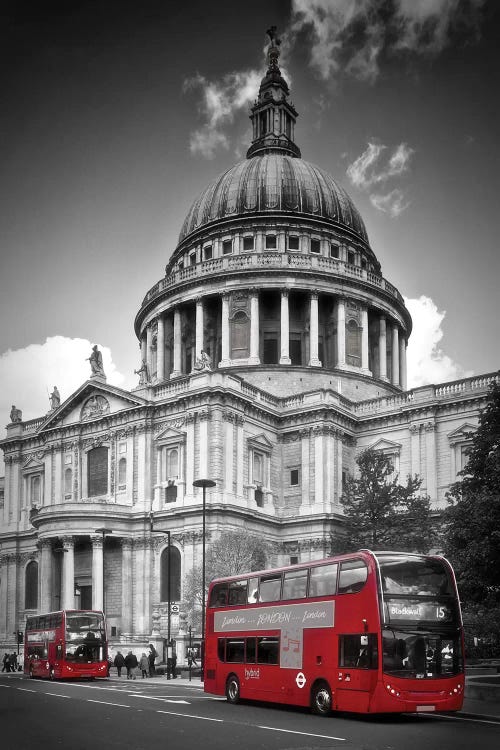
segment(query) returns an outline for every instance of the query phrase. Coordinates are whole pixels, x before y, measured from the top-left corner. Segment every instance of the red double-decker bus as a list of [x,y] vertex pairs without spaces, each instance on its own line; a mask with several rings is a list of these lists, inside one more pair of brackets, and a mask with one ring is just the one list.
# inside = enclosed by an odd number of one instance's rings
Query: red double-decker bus
[[363,551],[283,568],[216,580],[210,584],[206,611],[205,692],[226,696],[229,702],[236,703],[241,698],[311,707],[317,714],[326,715],[333,710],[363,713],[454,711],[462,708],[464,689],[463,629],[454,572],[442,556]]
[[28,617],[25,628],[24,673],[32,678],[69,679],[107,677],[108,673],[106,624],[103,612],[90,610],[63,610],[55,612]]

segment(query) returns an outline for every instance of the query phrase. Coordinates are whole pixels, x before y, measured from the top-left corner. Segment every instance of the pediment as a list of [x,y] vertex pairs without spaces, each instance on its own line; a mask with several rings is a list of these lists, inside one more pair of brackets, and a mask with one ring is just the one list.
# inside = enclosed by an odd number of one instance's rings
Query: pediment
[[477,426],[470,423],[465,423],[453,431],[447,435],[447,437],[450,443],[463,442],[467,441],[472,439],[473,435],[477,432]]
[[266,450],[271,451],[273,447],[273,444],[267,437],[263,432],[259,434],[248,438],[248,443],[256,447]]
[[70,424],[90,422],[115,413],[146,404],[146,400],[123,389],[100,382],[89,380],[70,396],[57,408],[50,412],[38,431],[42,433],[49,428],[65,426]]
[[23,471],[29,471],[44,470],[44,459],[45,452],[42,450],[26,456],[22,467]]
[[186,437],[186,433],[172,426],[168,426],[158,434],[155,438],[155,442],[160,445],[183,442]]
[[382,438],[370,446],[370,449],[380,453],[399,453],[401,450],[401,444]]

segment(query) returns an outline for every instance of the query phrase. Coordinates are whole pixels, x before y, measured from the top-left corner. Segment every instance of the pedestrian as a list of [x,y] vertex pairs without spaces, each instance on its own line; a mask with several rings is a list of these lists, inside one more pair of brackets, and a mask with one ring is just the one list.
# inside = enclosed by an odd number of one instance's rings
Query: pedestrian
[[17,670],[17,666],[18,662],[17,657],[17,653],[13,651],[10,658],[10,662],[11,672],[16,672]]
[[148,677],[149,667],[149,661],[147,655],[143,652],[139,662],[139,666],[141,671],[141,675],[143,679]]
[[118,677],[121,677],[121,671],[125,664],[125,659],[120,651],[118,651],[114,659],[114,665],[116,668]]
[[172,653],[171,662],[171,667],[172,679],[174,679],[177,677],[176,672],[176,668],[177,660],[176,653],[173,649]]
[[4,655],[3,659],[3,663],[2,672],[7,671],[5,672],[10,672],[10,655],[6,652]]
[[154,678],[155,674],[155,660],[157,656],[157,652],[153,644],[151,642],[149,645],[148,659],[149,665],[149,676]]
[[138,661],[136,655],[130,650],[124,660],[124,663],[127,670],[127,679],[136,679],[136,671],[138,667]]

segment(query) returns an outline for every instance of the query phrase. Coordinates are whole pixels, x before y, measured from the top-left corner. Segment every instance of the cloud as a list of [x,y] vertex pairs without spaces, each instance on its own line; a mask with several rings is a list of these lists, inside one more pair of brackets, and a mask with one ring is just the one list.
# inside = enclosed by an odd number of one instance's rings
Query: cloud
[[387,213],[394,218],[400,215],[410,204],[402,189],[398,187],[394,188],[388,183],[403,176],[409,169],[414,150],[404,142],[398,145],[386,159],[387,146],[381,144],[369,142],[365,151],[348,166],[346,173],[351,183],[357,188],[368,193],[375,186],[383,186],[387,188],[382,192],[371,192],[369,197],[372,204],[377,210]]
[[413,330],[408,342],[407,357],[408,389],[425,385],[450,381],[472,376],[473,371],[465,371],[461,365],[455,362],[439,348],[439,343],[443,337],[442,323],[446,315],[446,311],[439,311],[436,305],[430,297],[422,296],[417,299],[405,299],[405,303],[413,319]]
[[292,14],[291,29],[296,36],[302,32],[310,41],[310,64],[322,80],[332,82],[341,72],[373,84],[379,74],[382,54],[395,55],[406,53],[423,56],[435,56],[450,43],[456,28],[478,37],[481,11],[487,0],[394,0],[390,3],[372,0],[292,0]]
[[[48,393],[57,385],[62,402],[67,398],[90,377],[91,372],[89,362],[84,360],[89,357],[94,343],[85,339],[54,336],[47,338],[43,344],[32,344],[22,349],[5,351],[0,357],[0,382],[2,386],[0,393],[0,429],[5,437],[4,427],[11,421],[9,417],[12,403],[22,410],[23,420],[41,417],[49,411]],[[124,383],[125,378],[115,367],[110,348],[97,344],[103,356],[103,363],[108,383],[119,386]]]
[[230,149],[230,142],[225,130],[233,123],[235,115],[242,109],[246,109],[256,99],[263,71],[251,70],[227,73],[221,80],[210,81],[200,74],[184,81],[184,91],[201,91],[201,99],[199,107],[204,122],[202,126],[191,133],[189,145],[191,154],[213,159],[218,148]]

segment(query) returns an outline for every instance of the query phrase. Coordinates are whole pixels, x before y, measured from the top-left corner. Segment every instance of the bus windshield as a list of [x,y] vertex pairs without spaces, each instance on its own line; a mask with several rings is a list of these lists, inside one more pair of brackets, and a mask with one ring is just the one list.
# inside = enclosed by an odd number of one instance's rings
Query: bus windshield
[[106,659],[105,644],[106,640],[103,615],[95,612],[66,612],[66,660],[80,662],[98,662]]
[[376,556],[379,562],[383,613],[383,671],[388,674],[419,679],[455,675],[463,671],[459,608],[451,572],[443,560],[426,557],[380,554]]

